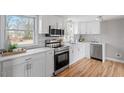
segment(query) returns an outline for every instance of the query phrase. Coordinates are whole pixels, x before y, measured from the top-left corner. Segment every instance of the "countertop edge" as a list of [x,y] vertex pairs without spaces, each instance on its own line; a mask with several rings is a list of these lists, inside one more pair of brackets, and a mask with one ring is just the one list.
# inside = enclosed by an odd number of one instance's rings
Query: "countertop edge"
[[55,50],[51,48],[37,48],[35,49],[26,50],[28,51],[25,53],[17,54],[15,55],[2,57],[1,55],[0,59],[0,62],[2,62],[10,60],[17,58],[26,56],[35,54],[45,52]]

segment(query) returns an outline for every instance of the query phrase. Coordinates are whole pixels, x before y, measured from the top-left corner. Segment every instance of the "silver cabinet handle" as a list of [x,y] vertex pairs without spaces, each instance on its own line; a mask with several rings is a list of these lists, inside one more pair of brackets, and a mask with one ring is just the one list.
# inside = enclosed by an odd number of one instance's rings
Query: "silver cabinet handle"
[[27,76],[31,76],[32,68],[32,64],[27,64],[26,66]]
[[32,76],[32,64],[30,64],[30,76]]
[[27,62],[31,61],[31,59],[33,58],[28,58],[24,60]]
[[31,60],[33,58],[26,58],[28,59],[24,59],[27,61]]
[[26,68],[27,70],[31,69],[31,64],[27,64]]

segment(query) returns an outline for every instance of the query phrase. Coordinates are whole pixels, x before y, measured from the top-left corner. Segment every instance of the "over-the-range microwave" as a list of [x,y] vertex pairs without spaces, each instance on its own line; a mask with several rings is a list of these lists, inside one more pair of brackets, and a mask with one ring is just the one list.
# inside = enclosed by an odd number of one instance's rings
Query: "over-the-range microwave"
[[54,29],[50,27],[52,26],[49,26],[49,34],[46,34],[46,36],[47,36],[55,37],[64,36],[64,30],[62,29]]

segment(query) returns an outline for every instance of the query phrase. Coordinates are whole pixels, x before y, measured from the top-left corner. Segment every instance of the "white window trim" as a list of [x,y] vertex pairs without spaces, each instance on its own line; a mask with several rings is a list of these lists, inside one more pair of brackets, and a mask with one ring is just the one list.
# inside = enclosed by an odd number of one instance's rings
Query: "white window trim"
[[0,17],[0,26],[1,24],[0,33],[0,38],[1,36],[0,40],[1,38],[0,44],[1,44],[0,48],[3,49],[5,48],[5,30],[4,32],[5,24],[4,26],[5,22],[5,18],[2,14]]
[[[19,45],[18,47],[28,48],[26,49],[31,48],[38,46],[38,16],[26,15],[16,15],[18,16],[22,16],[31,17],[35,17],[35,27],[33,37],[35,38],[32,38],[36,40],[34,40],[34,44],[29,44]],[[1,16],[1,20],[2,18],[1,22],[2,26],[1,24],[2,28],[1,26],[1,32],[4,32],[0,35],[4,36],[2,37],[3,41],[2,39],[3,42],[1,42],[3,46],[1,47],[6,47],[6,43],[4,43],[8,41],[6,33],[6,27],[5,29],[6,25],[6,16]]]

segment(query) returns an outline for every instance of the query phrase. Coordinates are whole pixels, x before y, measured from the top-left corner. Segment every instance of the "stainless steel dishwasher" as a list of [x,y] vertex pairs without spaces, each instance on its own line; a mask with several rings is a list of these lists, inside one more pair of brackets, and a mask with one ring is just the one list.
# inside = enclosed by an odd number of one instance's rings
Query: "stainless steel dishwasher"
[[102,62],[102,44],[91,44],[90,47],[91,48],[90,51],[91,58],[101,60]]

